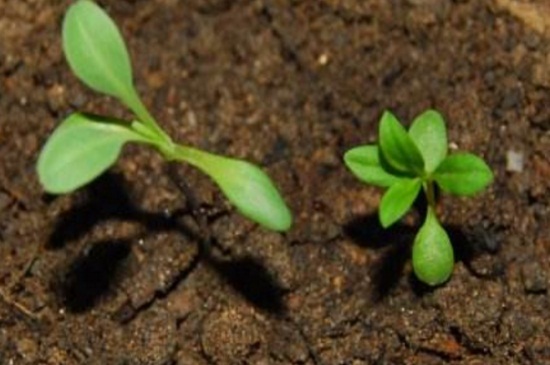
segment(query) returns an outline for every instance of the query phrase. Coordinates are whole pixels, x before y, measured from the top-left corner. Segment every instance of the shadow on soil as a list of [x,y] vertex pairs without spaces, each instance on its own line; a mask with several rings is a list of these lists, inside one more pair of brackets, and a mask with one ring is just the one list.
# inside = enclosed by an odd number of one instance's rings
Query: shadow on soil
[[[161,213],[145,212],[134,205],[127,193],[123,179],[119,175],[107,173],[88,186],[83,201],[72,208],[59,219],[48,241],[48,249],[60,249],[68,243],[83,237],[97,225],[105,221],[120,220],[139,222],[151,232],[168,231],[176,231],[197,242],[202,242],[202,237],[197,237],[177,219],[187,212],[181,211],[168,217]],[[72,312],[79,313],[91,309],[97,302],[100,297],[107,293],[116,279],[117,273],[129,254],[133,237],[124,240],[95,242],[89,244],[90,249],[83,253],[69,265],[69,269],[54,286],[59,289],[63,304]],[[224,280],[247,300],[257,307],[273,314],[282,314],[285,310],[282,298],[283,290],[261,262],[250,257],[222,260],[213,256],[209,250],[202,250],[203,260],[215,270]]]
[[[344,232],[354,243],[361,247],[383,251],[378,261],[374,263],[371,274],[374,288],[371,294],[373,300],[378,301],[383,299],[396,287],[404,272],[405,266],[411,257],[411,251],[415,236],[421,226],[408,226],[398,222],[386,230],[380,225],[377,213],[363,216],[357,217],[344,226]],[[472,262],[479,256],[485,254],[495,254],[498,250],[498,237],[490,231],[476,227],[462,227],[446,225],[444,227],[452,242],[455,255],[455,262],[462,262],[471,274],[477,277],[485,278],[474,269]],[[436,288],[428,286],[417,280],[412,271],[408,278],[412,290],[419,296],[431,292]],[[491,277],[498,276],[500,272],[494,272]],[[422,207],[418,211],[425,211]]]
[[[267,269],[262,262],[255,258],[249,256],[241,257],[231,257],[224,259],[218,258],[212,251],[212,247],[217,247],[222,252],[226,250],[214,239],[208,238],[203,238],[201,247],[201,256],[206,263],[223,278],[225,282],[254,306],[271,314],[280,315],[284,313],[285,309],[282,297],[284,291]],[[186,183],[178,164],[169,164],[167,172],[174,183],[195,211],[200,205],[189,186]],[[201,224],[206,227],[207,223],[205,219]]]
[[[58,249],[89,234],[95,226],[104,222],[115,220],[121,220],[138,222],[151,232],[168,231],[176,231],[194,240],[199,238],[177,219],[185,212],[176,212],[169,216],[162,213],[148,212],[142,210],[135,206],[128,194],[122,177],[116,174],[106,173],[89,185],[83,193],[83,200],[61,216],[49,238],[47,247],[51,249]],[[129,253],[133,237],[122,240],[111,240],[87,243],[90,250],[86,250],[70,264],[68,270],[53,286],[59,290],[61,300],[68,310],[76,313],[83,312],[92,308],[100,297],[107,293],[115,280],[116,274]]]
[[106,241],[96,242],[71,264],[67,272],[63,277],[59,286],[60,295],[64,305],[69,311],[76,313],[80,313],[92,308],[100,297],[109,290],[114,282],[120,267],[124,260],[130,254],[131,240],[114,240],[112,241]]
[[107,172],[87,187],[83,201],[73,207],[61,216],[48,240],[48,248],[55,249],[64,247],[67,243],[78,239],[90,232],[93,227],[103,222],[113,220],[122,220],[138,222],[144,226],[150,231],[156,232],[163,231],[177,231],[186,236],[196,239],[191,231],[179,222],[179,217],[186,212],[182,211],[175,212],[168,216],[162,213],[146,212],[135,206],[128,195],[123,178],[119,175]]
[[383,299],[395,288],[403,274],[405,266],[410,257],[411,251],[411,244],[414,237],[414,227],[406,226],[400,223],[395,224],[386,230],[380,225],[377,213],[357,217],[344,226],[344,233],[356,244],[361,247],[382,251],[382,253],[378,260],[373,264],[371,272],[372,280],[374,286],[372,296],[375,301]]
[[280,315],[284,314],[286,310],[282,297],[284,291],[274,278],[260,261],[255,258],[249,257],[236,258],[229,261],[222,260],[209,256],[206,260],[209,265],[223,278],[225,282],[241,295],[254,306],[271,314]]
[[[76,205],[61,217],[49,239],[48,248],[61,248],[69,242],[85,236],[96,225],[109,220],[129,220],[141,223],[150,231],[176,231],[196,241],[202,241],[178,220],[183,212],[169,216],[159,213],[145,212],[134,205],[126,192],[122,178],[114,174],[106,174],[88,187],[83,203]],[[344,227],[345,234],[359,246],[383,251],[372,269],[374,288],[372,294],[373,300],[380,300],[386,297],[397,285],[411,256],[411,247],[419,227],[397,223],[388,229],[382,228],[376,214],[355,218]],[[115,241],[97,242],[90,245],[90,249],[73,262],[60,285],[63,301],[70,311],[82,312],[92,308],[99,298],[109,290],[119,267],[130,252],[131,239]],[[203,260],[222,276],[226,282],[256,307],[274,314],[283,314],[285,309],[282,297],[284,291],[262,263],[251,257],[222,260],[215,257],[207,250],[203,250]],[[445,226],[454,247],[456,261],[462,261],[472,274],[479,276],[470,263],[479,255],[488,252],[493,253],[498,250],[497,240],[490,231],[475,228],[468,230],[453,226]],[[434,289],[424,285],[411,274],[409,280],[412,290],[420,296]],[[425,202],[419,200],[415,205],[420,213],[425,211]]]

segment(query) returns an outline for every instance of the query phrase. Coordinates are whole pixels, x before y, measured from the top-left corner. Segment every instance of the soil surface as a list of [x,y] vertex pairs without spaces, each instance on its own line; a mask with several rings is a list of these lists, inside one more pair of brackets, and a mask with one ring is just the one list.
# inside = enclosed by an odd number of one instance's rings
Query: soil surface
[[[247,159],[264,167],[279,186],[295,215],[294,227],[286,234],[268,232],[238,216],[207,177],[185,165],[167,165],[153,150],[129,145],[115,167],[88,187],[67,196],[46,196],[37,181],[35,165],[39,150],[59,121],[75,110],[130,117],[117,101],[90,91],[71,74],[60,50],[60,25],[69,0],[0,0],[0,364],[144,364],[153,365],[258,364],[350,365],[371,364],[550,364],[550,4],[545,0],[253,0],[145,0],[99,1],[120,26],[132,55],[136,84],[147,106],[175,139],[214,152]],[[420,217],[413,212],[393,229],[383,230],[377,222],[376,210],[382,190],[361,184],[343,167],[342,154],[351,147],[376,141],[378,117],[390,108],[405,124],[429,107],[439,109],[447,119],[451,148],[483,155],[496,174],[493,186],[472,200],[443,196],[439,207],[442,220],[451,233],[458,261],[450,282],[433,290],[418,283],[411,272],[410,248]]]

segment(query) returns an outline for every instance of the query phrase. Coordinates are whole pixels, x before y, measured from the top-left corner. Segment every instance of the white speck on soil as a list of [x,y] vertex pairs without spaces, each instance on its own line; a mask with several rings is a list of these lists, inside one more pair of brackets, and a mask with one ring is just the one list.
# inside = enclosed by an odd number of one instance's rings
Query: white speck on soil
[[508,150],[506,154],[506,170],[510,172],[516,172],[520,173],[523,172],[524,166],[524,156],[522,152],[520,152],[512,150]]

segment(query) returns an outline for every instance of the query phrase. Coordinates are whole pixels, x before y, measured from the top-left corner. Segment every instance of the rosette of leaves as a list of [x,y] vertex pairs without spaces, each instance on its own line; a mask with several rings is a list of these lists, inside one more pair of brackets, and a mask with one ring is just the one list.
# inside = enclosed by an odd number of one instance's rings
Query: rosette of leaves
[[427,284],[434,286],[446,282],[452,273],[454,265],[453,248],[448,235],[436,216],[435,183],[445,193],[461,196],[471,196],[485,189],[493,181],[493,172],[481,158],[469,153],[448,154],[447,133],[444,118],[436,110],[427,110],[415,118],[408,131],[403,126],[391,112],[387,111],[382,115],[379,126],[379,140],[377,145],[366,145],[354,148],[345,153],[344,160],[347,166],[358,179],[366,183],[387,189],[381,200],[378,212],[381,224],[385,229],[403,217],[411,207],[421,191],[425,192],[427,203],[427,210],[425,219],[413,242],[412,257],[413,270],[418,279]]
[[62,41],[64,54],[74,74],[86,85],[96,91],[116,98],[132,111],[135,117],[133,121],[118,120],[114,118],[77,112],[67,117],[52,134],[41,151],[37,165],[39,180],[47,192],[56,194],[69,193],[85,185],[100,175],[116,162],[124,145],[128,143],[146,144],[161,153],[166,160],[175,160],[188,163],[199,169],[212,179],[241,214],[267,228],[277,231],[288,231],[292,220],[291,213],[270,178],[258,167],[245,161],[209,153],[196,148],[175,143],[162,129],[143,104],[134,86],[131,63],[124,41],[115,23],[98,5],[88,0],[77,0],[67,11],[62,28]]

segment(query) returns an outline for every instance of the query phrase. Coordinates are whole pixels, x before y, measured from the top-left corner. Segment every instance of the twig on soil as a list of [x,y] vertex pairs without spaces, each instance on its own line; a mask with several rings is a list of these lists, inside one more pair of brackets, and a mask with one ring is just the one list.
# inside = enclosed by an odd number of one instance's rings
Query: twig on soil
[[33,265],[36,261],[38,254],[40,246],[36,244],[31,257],[28,261],[23,269],[19,272],[15,278],[11,280],[5,288],[0,288],[0,298],[8,305],[16,309],[28,317],[34,320],[39,320],[40,318],[34,313],[24,305],[13,299],[11,295],[9,294],[15,286],[19,284],[24,277],[28,274]]
[[24,277],[29,273],[32,267],[36,261],[38,257],[38,254],[40,247],[39,245],[35,245],[31,258],[29,259],[25,265],[25,266],[11,282],[9,285],[9,289],[13,288],[15,285],[19,284]]
[[16,309],[17,310],[26,316],[32,319],[33,320],[38,321],[40,318],[24,305],[16,301],[1,288],[0,289],[0,298],[9,306]]

